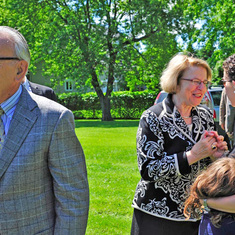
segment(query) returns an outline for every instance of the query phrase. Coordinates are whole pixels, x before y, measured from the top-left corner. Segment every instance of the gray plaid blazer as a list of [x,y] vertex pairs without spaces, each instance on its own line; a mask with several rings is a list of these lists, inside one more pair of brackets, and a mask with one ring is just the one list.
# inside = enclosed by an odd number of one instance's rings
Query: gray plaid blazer
[[87,222],[89,202],[89,197],[86,166],[84,154],[81,146],[75,134],[74,127],[74,120],[71,111],[57,103],[41,96],[29,94],[24,88],[12,119],[8,134],[5,140],[4,145],[0,154],[0,235],[11,234],[11,235],[54,234],[85,234]]

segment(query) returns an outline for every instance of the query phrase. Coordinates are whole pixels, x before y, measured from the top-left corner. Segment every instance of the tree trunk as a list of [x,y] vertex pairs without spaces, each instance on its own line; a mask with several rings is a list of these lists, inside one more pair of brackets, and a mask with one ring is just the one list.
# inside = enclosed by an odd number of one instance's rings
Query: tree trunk
[[92,84],[99,98],[101,106],[102,112],[102,121],[112,121],[113,119],[110,112],[111,108],[110,101],[110,93],[107,92],[106,95],[104,95],[99,85],[97,75],[94,69],[93,68],[91,69],[92,73]]
[[102,121],[112,121],[113,119],[111,115],[110,109],[111,110],[110,100],[108,96],[102,96],[104,97],[100,98],[100,100],[102,111]]

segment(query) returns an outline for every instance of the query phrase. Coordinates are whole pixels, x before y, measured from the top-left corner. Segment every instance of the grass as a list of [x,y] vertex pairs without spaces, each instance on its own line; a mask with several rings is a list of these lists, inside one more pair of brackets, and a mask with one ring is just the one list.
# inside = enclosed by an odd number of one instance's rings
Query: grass
[[85,153],[87,166],[90,191],[90,208],[86,235],[100,234],[115,235],[130,234],[133,209],[131,205],[135,191],[136,186],[140,178],[137,166],[136,147],[136,134],[139,120],[120,120],[109,122],[102,122],[99,120],[76,120],[76,133],[81,143]]

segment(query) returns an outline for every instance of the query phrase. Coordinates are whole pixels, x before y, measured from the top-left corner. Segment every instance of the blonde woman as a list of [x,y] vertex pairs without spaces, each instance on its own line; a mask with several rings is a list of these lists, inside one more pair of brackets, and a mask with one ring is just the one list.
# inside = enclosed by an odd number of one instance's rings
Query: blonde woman
[[134,207],[131,234],[134,235],[150,234],[166,235],[197,234],[199,223],[195,220],[186,221],[183,212],[184,204],[188,189],[199,172],[211,163],[211,159],[215,159],[222,156],[227,148],[227,144],[214,130],[214,121],[213,116],[210,110],[200,104],[203,97],[211,80],[211,70],[206,61],[186,55],[178,54],[171,59],[161,78],[161,85],[163,90],[169,93],[164,101],[155,105],[144,112],[140,120],[139,127],[137,133],[137,149],[138,165],[141,178],[137,186],[132,206]]

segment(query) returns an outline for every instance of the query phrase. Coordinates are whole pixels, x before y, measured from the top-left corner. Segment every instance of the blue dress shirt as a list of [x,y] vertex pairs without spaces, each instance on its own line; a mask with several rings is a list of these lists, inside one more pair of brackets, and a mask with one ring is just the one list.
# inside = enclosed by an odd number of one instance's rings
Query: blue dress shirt
[[3,124],[4,124],[5,136],[7,135],[9,129],[10,123],[12,119],[16,106],[19,100],[20,96],[22,92],[22,85],[20,85],[20,86],[16,93],[2,103],[0,105],[1,107],[4,111],[4,113],[1,118],[2,118]]

